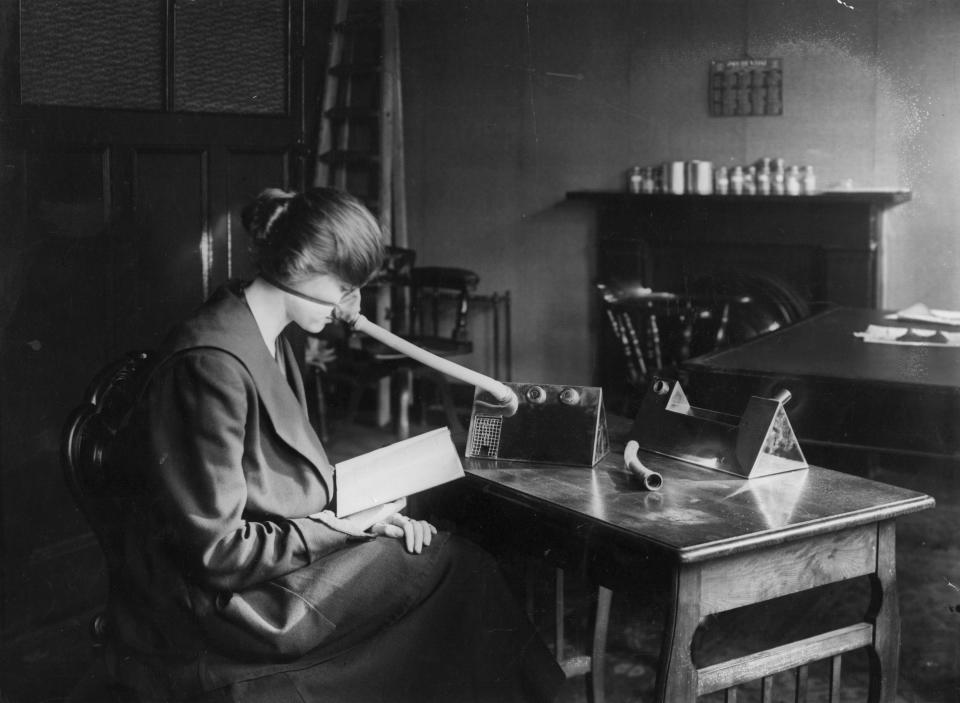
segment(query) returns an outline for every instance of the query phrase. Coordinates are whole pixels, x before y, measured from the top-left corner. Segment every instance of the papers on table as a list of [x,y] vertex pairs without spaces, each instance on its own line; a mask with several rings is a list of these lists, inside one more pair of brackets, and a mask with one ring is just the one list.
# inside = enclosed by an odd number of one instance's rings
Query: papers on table
[[887,315],[886,318],[895,320],[920,322],[960,327],[960,311],[932,309],[922,303],[916,303],[897,312]]
[[897,327],[892,327],[877,325],[869,325],[866,331],[853,333],[866,342],[873,343],[919,346],[960,347],[960,332],[956,332],[921,328]]

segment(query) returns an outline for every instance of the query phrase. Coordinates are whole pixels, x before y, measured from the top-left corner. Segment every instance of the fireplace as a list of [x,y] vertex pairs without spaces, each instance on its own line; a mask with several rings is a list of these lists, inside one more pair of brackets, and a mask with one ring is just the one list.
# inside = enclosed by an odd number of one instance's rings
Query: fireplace
[[[568,200],[589,202],[596,208],[598,239],[596,281],[613,288],[643,286],[685,298],[715,294],[749,294],[757,301],[767,295],[769,305],[782,303],[804,313],[832,305],[875,309],[882,299],[883,214],[887,209],[910,200],[910,191],[885,190],[864,192],[832,192],[795,196],[745,196],[638,194],[619,192],[579,191],[567,193]],[[622,348],[613,334],[603,333],[598,342],[598,377],[606,388],[623,378]],[[785,315],[781,323],[796,321]]]

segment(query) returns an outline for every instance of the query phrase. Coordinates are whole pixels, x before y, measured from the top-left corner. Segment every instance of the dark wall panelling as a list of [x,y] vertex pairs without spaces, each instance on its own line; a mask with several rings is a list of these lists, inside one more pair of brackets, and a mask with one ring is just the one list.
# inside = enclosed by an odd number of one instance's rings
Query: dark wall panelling
[[134,208],[138,258],[135,292],[138,305],[132,326],[136,331],[130,342],[149,348],[155,347],[168,327],[195,308],[204,298],[209,286],[212,245],[208,221],[209,186],[207,150],[162,150],[140,149],[134,153]]
[[227,170],[228,191],[226,216],[223,225],[226,229],[229,243],[228,257],[230,262],[229,277],[250,279],[255,272],[250,264],[249,248],[250,240],[241,221],[242,210],[262,189],[269,187],[288,188],[289,159],[287,151],[269,151],[231,150],[228,155],[229,163]]
[[13,273],[18,279],[2,350],[3,392],[0,396],[0,464],[3,482],[2,505],[5,568],[3,586],[5,593],[4,620],[11,625],[46,618],[89,600],[89,593],[79,591],[95,585],[96,579],[78,580],[67,566],[73,560],[90,564],[78,555],[95,547],[78,512],[74,508],[60,475],[58,456],[60,430],[66,417],[81,395],[92,370],[106,362],[113,335],[110,309],[113,292],[109,273],[116,242],[106,226],[110,203],[111,175],[109,150],[99,146],[84,147],[66,146],[26,154],[23,177],[28,193],[22,262]]
[[110,206],[110,150],[105,147],[80,147],[31,152],[28,157],[27,186],[30,196],[27,215],[50,236],[85,237],[94,236],[101,232],[109,216]]

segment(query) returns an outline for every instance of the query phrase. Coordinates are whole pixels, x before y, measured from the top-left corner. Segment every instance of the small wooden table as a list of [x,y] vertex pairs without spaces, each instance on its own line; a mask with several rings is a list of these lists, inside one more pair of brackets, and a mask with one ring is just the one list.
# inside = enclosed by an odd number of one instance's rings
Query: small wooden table
[[[820,467],[770,477],[745,480],[641,451],[645,465],[663,474],[663,489],[657,492],[641,491],[623,470],[621,454],[611,453],[593,469],[466,458],[466,479],[457,483],[462,492],[455,508],[462,523],[484,533],[477,536],[496,548],[523,548],[563,566],[582,564],[585,554],[598,582],[624,596],[637,596],[639,584],[647,584],[666,604],[667,619],[657,679],[658,700],[675,703],[766,677],[863,647],[870,651],[871,701],[895,701],[899,647],[899,622],[895,561],[895,518],[934,506],[932,497]],[[698,668],[691,658],[692,635],[706,616],[859,576],[871,577],[871,604],[861,623],[722,663]],[[594,685],[602,688],[602,662],[593,661]]]

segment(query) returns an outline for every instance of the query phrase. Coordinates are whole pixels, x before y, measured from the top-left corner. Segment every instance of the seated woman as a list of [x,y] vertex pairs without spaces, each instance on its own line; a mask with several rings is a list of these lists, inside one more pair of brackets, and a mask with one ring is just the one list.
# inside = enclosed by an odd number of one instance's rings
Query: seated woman
[[117,442],[118,457],[136,487],[128,504],[124,571],[110,598],[109,615],[117,647],[111,657],[117,678],[152,700],[304,702],[550,701],[563,674],[511,596],[492,558],[471,544],[397,512],[373,525],[335,517],[333,470],[307,418],[301,376],[282,331],[291,321],[313,334],[337,317],[356,314],[360,288],[379,269],[382,254],[381,232],[374,218],[352,197],[331,189],[314,189],[299,194],[267,190],[244,212],[244,223],[253,236],[259,274],[251,283],[229,283],[169,335],[158,350],[145,389]]

